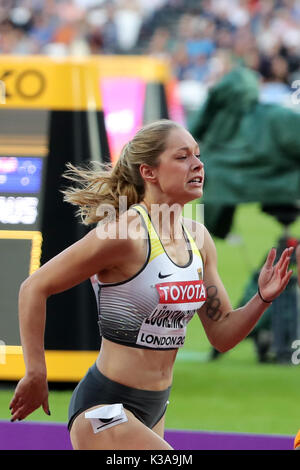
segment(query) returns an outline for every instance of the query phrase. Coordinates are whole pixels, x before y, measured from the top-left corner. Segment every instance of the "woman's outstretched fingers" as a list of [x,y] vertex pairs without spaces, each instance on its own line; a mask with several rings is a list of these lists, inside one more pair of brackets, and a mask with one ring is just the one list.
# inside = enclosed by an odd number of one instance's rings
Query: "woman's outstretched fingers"
[[18,402],[20,398],[18,394],[16,393],[15,393],[9,405],[9,409],[12,409],[17,406]]
[[290,262],[290,256],[287,256],[282,262],[278,269],[281,276],[281,277],[285,276],[286,273]]
[[293,247],[289,247],[284,250],[281,255],[280,258],[275,266],[275,269],[276,273],[279,273],[281,277],[284,276],[288,268],[289,263],[294,249]]
[[42,405],[42,407],[45,413],[50,416],[51,415],[49,407],[48,399],[48,397]]
[[282,290],[284,290],[285,289],[293,274],[293,270],[289,270],[291,271],[288,271],[285,275],[282,280],[283,284]]
[[289,260],[291,256],[294,248],[292,247],[288,248],[286,248],[282,253],[279,260],[278,260],[277,264],[280,268],[286,261],[288,257]]
[[282,291],[286,287],[293,273],[293,269],[288,271],[289,264],[291,259],[291,256],[293,251],[293,247],[289,248],[287,248],[282,254],[280,259],[276,267],[278,266],[278,273],[280,276],[282,284]]
[[276,248],[272,248],[269,252],[265,263],[265,268],[270,269],[273,267],[273,263],[274,263],[276,256]]
[[274,300],[277,296],[281,294],[286,287],[293,273],[293,270],[288,270],[291,257],[293,251],[293,247],[284,250],[276,264],[274,266],[274,261],[276,257],[276,249],[272,248],[269,253],[267,259],[263,268],[260,275],[259,281],[260,289],[262,296],[266,299]]

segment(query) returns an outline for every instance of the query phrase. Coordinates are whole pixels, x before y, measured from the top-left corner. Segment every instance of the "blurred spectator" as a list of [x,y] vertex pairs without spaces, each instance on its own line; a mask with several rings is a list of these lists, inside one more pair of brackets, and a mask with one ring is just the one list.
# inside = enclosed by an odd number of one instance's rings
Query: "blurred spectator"
[[172,55],[173,70],[175,74],[179,81],[189,79],[192,72],[192,65],[188,55],[187,49],[185,44],[181,44]]
[[215,26],[213,22],[201,19],[202,18],[192,18],[190,22],[190,27],[189,36],[187,39],[186,44],[188,53],[191,59],[195,58],[199,55],[203,55],[207,57],[211,56],[215,49],[215,43],[214,36]]
[[5,54],[108,54],[147,54],[168,60],[181,88],[187,90],[182,82],[193,83],[193,89],[199,88],[198,96],[205,96],[205,92],[233,66],[239,63],[259,73],[261,77],[261,99],[265,102],[274,102],[285,103],[293,81],[300,78],[300,0],[110,0],[2,0],[0,6],[0,53]]
[[44,46],[51,42],[52,42],[53,36],[58,26],[58,22],[55,17],[41,10],[36,12],[32,16],[32,23],[28,35],[38,44],[40,49]]
[[115,13],[114,20],[117,27],[117,35],[118,43],[120,50],[126,52],[131,50],[136,44],[137,40],[139,36],[139,32],[142,24],[142,13],[137,0],[119,0],[118,4],[118,8],[116,8]]
[[291,93],[291,89],[289,85],[288,75],[289,75],[288,63],[285,58],[279,55],[277,55],[271,58],[269,68],[269,72],[261,86],[260,95],[260,100],[265,103],[275,103],[283,105],[288,105],[288,102],[290,102]]
[[89,47],[89,51],[91,55],[94,55],[104,53],[103,42],[103,37],[100,30],[97,28],[92,28],[87,37],[87,39]]
[[118,52],[118,35],[117,26],[114,20],[115,10],[114,5],[108,5],[105,11],[106,15],[105,20],[100,29],[102,37],[103,45],[103,52],[108,54],[109,53],[113,54]]
[[0,49],[1,53],[6,54],[18,54],[22,55],[27,54],[32,54],[36,53],[38,49],[36,46],[35,42],[28,37],[24,30],[20,28],[16,28],[8,21],[3,23],[0,27]]
[[160,59],[164,59],[169,60],[170,56],[170,33],[168,29],[160,27],[154,33],[151,39],[147,53],[152,56],[156,57]]

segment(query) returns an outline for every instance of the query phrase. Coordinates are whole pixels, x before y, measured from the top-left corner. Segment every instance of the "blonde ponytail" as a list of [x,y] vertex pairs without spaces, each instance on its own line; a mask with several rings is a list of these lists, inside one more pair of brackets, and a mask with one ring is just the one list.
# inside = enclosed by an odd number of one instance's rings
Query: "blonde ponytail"
[[127,197],[127,207],[141,202],[144,196],[145,189],[144,182],[139,169],[141,164],[144,163],[154,167],[158,165],[158,157],[165,150],[167,137],[169,133],[172,129],[182,127],[173,121],[165,120],[159,120],[144,127],[136,134],[134,138],[123,147],[120,157],[114,166],[111,164],[103,164],[96,162],[90,162],[90,168],[77,167],[70,163],[67,164],[67,171],[62,175],[76,185],[62,191],[65,201],[79,207],[77,213],[81,218],[83,224],[88,225],[99,222],[105,216],[97,214],[99,207],[104,204],[111,205],[114,209],[118,217],[119,213],[119,199],[121,195]]

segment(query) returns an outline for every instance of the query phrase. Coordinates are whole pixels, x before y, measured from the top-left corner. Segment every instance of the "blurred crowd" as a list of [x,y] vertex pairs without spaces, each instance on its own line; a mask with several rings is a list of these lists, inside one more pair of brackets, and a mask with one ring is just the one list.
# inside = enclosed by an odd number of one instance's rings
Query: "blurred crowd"
[[168,60],[176,77],[180,83],[182,96],[187,104],[198,105],[209,87],[225,74],[237,62],[257,71],[261,78],[261,99],[265,102],[275,102],[288,105],[292,85],[300,76],[300,0],[77,0],[2,0],[0,6],[0,54],[44,54],[57,56],[100,54],[147,54]]

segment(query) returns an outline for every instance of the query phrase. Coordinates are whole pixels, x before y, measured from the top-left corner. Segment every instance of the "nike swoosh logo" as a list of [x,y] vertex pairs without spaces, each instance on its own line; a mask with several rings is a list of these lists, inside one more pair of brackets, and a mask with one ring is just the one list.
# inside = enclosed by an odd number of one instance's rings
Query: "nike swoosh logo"
[[158,277],[161,279],[168,277],[173,275],[173,273],[165,275],[161,274],[161,272],[159,272]]
[[[109,422],[113,421],[114,418],[112,418],[106,421],[110,421],[108,422],[107,422],[104,424],[96,428],[97,430],[108,425],[109,423]],[[121,418],[116,420],[113,422],[117,422],[123,419]],[[99,419],[100,422],[104,420]]]

